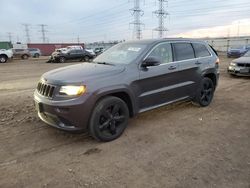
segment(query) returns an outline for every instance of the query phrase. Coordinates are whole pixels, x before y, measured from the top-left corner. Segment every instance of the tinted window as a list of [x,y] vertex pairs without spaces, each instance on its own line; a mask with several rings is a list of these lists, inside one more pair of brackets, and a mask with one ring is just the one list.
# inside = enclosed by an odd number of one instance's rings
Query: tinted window
[[210,56],[210,54],[206,46],[202,44],[198,43],[194,43],[191,45],[193,45],[195,52],[195,54],[197,58],[202,57]]
[[166,43],[158,45],[155,49],[154,47],[153,51],[149,54],[149,57],[156,57],[160,59],[161,63],[167,63],[172,62],[172,53],[171,44],[167,43]]
[[173,45],[175,53],[175,57],[176,61],[178,61],[190,59],[194,58],[194,52],[192,47],[190,43],[173,43]]
[[83,50],[75,50],[77,54],[79,54],[83,53]]

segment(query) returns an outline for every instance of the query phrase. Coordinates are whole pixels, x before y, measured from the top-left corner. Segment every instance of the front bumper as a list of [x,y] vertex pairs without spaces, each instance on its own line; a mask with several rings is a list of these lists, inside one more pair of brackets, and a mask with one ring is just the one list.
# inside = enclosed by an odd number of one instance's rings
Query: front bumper
[[59,57],[57,56],[50,56],[49,62],[58,62],[59,61]]
[[46,98],[42,96],[36,91],[34,94],[34,99],[35,105],[38,115],[41,120],[47,124],[59,129],[72,132],[81,132],[86,130],[88,126],[88,122],[91,114],[92,109],[91,107],[95,104],[92,104],[92,100],[87,96],[82,96],[78,98],[62,101],[54,101]]
[[245,67],[233,66],[229,65],[228,69],[228,73],[235,75],[242,76],[250,76],[250,67]]

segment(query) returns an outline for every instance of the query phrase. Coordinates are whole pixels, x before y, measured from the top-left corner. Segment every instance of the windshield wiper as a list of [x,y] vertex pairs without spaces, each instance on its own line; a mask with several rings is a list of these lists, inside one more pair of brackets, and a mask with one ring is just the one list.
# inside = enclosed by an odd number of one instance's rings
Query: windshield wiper
[[104,62],[94,62],[98,64],[109,65],[113,65],[115,64]]

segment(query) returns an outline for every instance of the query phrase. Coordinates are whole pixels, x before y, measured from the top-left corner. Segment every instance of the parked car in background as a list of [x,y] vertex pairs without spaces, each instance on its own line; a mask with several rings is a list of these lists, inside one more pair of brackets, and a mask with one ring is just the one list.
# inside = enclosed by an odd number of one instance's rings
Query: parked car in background
[[96,56],[96,55],[93,49],[91,48],[85,48],[86,52],[87,51],[94,56]]
[[13,57],[15,58],[28,59],[31,55],[28,49],[13,49]]
[[13,58],[13,53],[12,49],[7,49],[9,50],[4,49],[0,49],[0,63],[6,63],[8,60]]
[[246,52],[250,50],[250,45],[247,45],[243,46],[233,47],[229,48],[229,49],[227,53],[227,57],[229,58],[231,57],[235,57],[237,58],[243,56]]
[[120,137],[128,124],[128,119],[139,113],[182,100],[191,100],[203,107],[207,106],[211,103],[219,78],[219,60],[215,52],[207,43],[198,40],[182,39],[152,39],[120,43],[112,47],[94,59],[93,63],[85,63],[73,65],[50,71],[42,75],[41,79],[34,94],[35,107],[41,120],[50,125],[63,130],[70,131],[81,131],[88,130],[95,139],[102,141],[110,141]]
[[66,51],[54,52],[51,56],[50,60],[47,62],[56,62],[63,63],[67,61],[68,60],[74,60],[85,61],[87,62],[94,58],[94,56],[90,53],[87,51],[83,49],[69,48],[68,47]]
[[247,52],[241,57],[233,60],[229,65],[228,69],[228,73],[232,75],[243,76],[250,76],[250,51]]
[[96,56],[101,55],[99,54],[103,53],[104,49],[104,47],[98,47],[94,49],[94,54],[95,52]]
[[[62,53],[67,51],[67,48],[58,48],[58,49],[55,49],[55,52],[62,52]],[[54,52],[53,52],[54,53]]]
[[40,49],[36,48],[28,48],[28,50],[30,53],[31,57],[38,58],[41,56],[41,52]]

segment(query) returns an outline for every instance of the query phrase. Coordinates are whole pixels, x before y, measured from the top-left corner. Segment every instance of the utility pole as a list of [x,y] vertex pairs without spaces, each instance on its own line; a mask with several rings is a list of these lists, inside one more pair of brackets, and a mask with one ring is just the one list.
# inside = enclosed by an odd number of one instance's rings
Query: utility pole
[[42,33],[42,38],[44,44],[46,41],[46,34],[47,30],[44,28],[48,25],[42,24],[38,25],[42,28],[40,29],[42,30],[38,31]]
[[12,42],[12,33],[10,32],[6,33],[8,34],[9,42]]
[[239,37],[240,31],[240,21],[238,21],[237,34],[238,38]]
[[159,38],[163,38],[164,36],[164,31],[168,31],[166,27],[165,29],[164,23],[165,19],[167,16],[168,14],[169,16],[168,12],[165,11],[165,7],[164,6],[166,2],[167,4],[167,0],[158,0],[159,7],[158,5],[158,7],[159,9],[153,12],[158,18],[158,27],[154,29],[154,30],[158,31],[159,37]]
[[78,34],[77,39],[78,44],[80,44],[80,38]]
[[129,24],[131,24],[135,25],[134,26],[134,34],[136,35],[136,39],[140,40],[142,37],[142,31],[141,26],[144,25],[141,21],[140,18],[144,14],[143,10],[140,9],[140,1],[142,0],[134,0],[134,8],[133,8],[129,10],[132,11],[132,15],[134,16],[134,21]]
[[30,37],[29,25],[30,26],[29,24],[22,24],[24,27],[25,34],[26,38],[26,42],[29,43],[31,42]]

